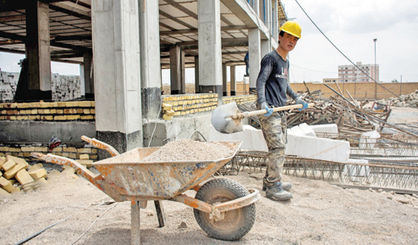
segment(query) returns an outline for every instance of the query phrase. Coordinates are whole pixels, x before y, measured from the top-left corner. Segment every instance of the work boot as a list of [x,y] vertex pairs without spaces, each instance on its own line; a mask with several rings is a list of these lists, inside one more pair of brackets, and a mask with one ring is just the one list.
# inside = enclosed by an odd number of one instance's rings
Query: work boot
[[[281,184],[281,188],[286,191],[290,191],[291,187],[292,189],[292,184],[289,182],[280,182]],[[263,185],[262,190],[265,191],[266,189],[266,185],[264,181],[263,180]]]
[[293,197],[291,193],[283,189],[281,185],[281,182],[277,182],[270,186],[266,186],[266,197],[273,200],[278,201],[285,201],[289,200]]

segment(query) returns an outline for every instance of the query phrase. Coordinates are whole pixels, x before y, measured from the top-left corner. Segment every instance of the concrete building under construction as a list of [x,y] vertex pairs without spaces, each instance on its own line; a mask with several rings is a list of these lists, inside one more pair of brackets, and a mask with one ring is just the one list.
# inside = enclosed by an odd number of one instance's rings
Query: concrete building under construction
[[[231,82],[229,94],[235,95],[235,65],[242,65],[246,51],[251,56],[249,67],[249,89],[254,89],[261,58],[268,52],[277,47],[278,37],[278,28],[287,18],[280,0],[197,0],[193,1],[173,0],[147,1],[109,0],[2,0],[0,6],[0,51],[26,54],[26,58],[23,62],[14,101],[27,103],[11,103],[2,105],[0,142],[21,144],[34,142],[45,144],[52,135],[57,135],[64,143],[78,144],[82,134],[97,138],[117,147],[122,152],[137,146],[161,145],[172,139],[189,137],[195,130],[205,135],[209,133],[208,119],[213,108],[224,100],[254,100],[254,96],[227,97],[226,70],[230,65]],[[81,77],[85,101],[69,102],[51,102],[51,61],[58,61],[78,63],[83,67]],[[195,67],[195,94],[185,94],[185,67]],[[171,95],[161,95],[161,71],[169,67],[171,80],[170,85]]]

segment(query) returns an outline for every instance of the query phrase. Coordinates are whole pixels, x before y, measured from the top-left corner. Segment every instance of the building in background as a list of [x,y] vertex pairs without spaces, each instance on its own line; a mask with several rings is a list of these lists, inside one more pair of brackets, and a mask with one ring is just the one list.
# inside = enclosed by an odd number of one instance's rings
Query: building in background
[[338,81],[341,82],[373,82],[372,78],[376,80],[378,83],[379,79],[379,65],[369,64],[361,64],[363,63],[357,61],[356,66],[352,65],[342,65],[338,66]]
[[336,83],[338,80],[338,78],[323,78],[323,83]]

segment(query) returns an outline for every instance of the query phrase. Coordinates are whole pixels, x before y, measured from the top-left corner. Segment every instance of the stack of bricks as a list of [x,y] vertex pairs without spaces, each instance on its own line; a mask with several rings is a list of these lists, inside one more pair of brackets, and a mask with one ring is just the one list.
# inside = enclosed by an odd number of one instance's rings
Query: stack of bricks
[[18,120],[20,121],[25,120],[48,121],[91,121],[95,119],[95,101],[82,101],[60,102],[44,102],[23,103],[0,103],[0,120]]
[[97,149],[90,147],[83,147],[79,148],[73,147],[61,146],[54,148],[50,153],[47,147],[37,146],[26,146],[28,145],[20,146],[0,146],[0,157],[2,156],[11,155],[24,158],[28,161],[34,160],[31,156],[31,152],[37,152],[45,154],[52,153],[52,154],[69,158],[75,160],[88,167],[92,165],[93,161],[97,160],[98,156],[97,153]]
[[42,164],[38,164],[29,166],[25,159],[8,155],[5,157],[0,157],[0,191],[5,192],[12,193],[20,191],[21,188],[26,191],[31,189],[37,186],[37,184],[46,182],[47,172],[43,167]]
[[237,96],[223,97],[222,99],[224,104],[227,104],[235,101],[237,105],[238,104],[241,104],[251,102],[255,102],[257,98],[256,95],[240,95],[242,96]]
[[[163,119],[165,114],[170,112],[168,111],[174,111],[173,115],[170,114],[170,117],[182,116],[201,112],[210,111],[216,108],[218,101],[218,95],[216,94],[209,93],[205,94],[180,95],[163,96],[162,100],[163,102]],[[166,109],[165,107],[170,108]]]

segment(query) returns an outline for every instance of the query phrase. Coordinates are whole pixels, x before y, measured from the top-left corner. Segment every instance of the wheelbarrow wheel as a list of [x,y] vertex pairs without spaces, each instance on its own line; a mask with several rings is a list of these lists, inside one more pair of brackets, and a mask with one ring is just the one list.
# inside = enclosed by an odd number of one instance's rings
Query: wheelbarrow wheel
[[[252,204],[245,207],[225,212],[224,219],[216,221],[215,219],[210,219],[208,213],[194,209],[194,215],[197,222],[202,229],[211,237],[217,239],[231,241],[240,239],[251,229],[255,221],[255,204]],[[206,183],[200,188],[195,197],[197,199],[211,204],[229,201],[248,195],[249,191],[238,183],[232,180],[219,178],[211,180]]]

